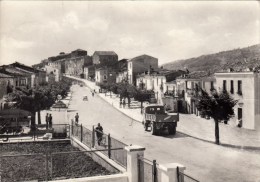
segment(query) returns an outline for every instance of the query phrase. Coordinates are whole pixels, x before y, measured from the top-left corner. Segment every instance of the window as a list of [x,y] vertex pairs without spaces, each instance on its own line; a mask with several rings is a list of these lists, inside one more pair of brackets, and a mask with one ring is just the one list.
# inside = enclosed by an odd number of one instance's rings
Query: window
[[105,76],[104,74],[104,80],[108,79],[107,78],[106,74]]
[[234,94],[234,84],[232,79],[230,82],[230,93],[233,94]]
[[242,95],[242,81],[240,80],[238,80],[238,89],[237,93],[238,95]]
[[224,91],[228,90],[226,88],[226,80],[223,80],[223,91]]

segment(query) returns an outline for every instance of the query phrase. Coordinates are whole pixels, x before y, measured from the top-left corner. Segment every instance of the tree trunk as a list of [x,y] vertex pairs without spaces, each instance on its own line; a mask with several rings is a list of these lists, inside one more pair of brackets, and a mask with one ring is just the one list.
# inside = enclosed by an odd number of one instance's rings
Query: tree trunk
[[130,108],[130,103],[131,101],[129,96],[127,97],[128,101],[128,108]]
[[31,122],[31,130],[34,131],[35,131],[36,127],[35,129],[35,114],[37,113],[33,112],[32,111]]
[[38,124],[41,124],[41,116],[40,111],[39,109],[37,113],[38,117]]
[[218,146],[220,142],[219,141],[219,124],[218,120],[214,119],[215,123],[215,142]]
[[141,102],[141,114],[143,114],[143,102]]

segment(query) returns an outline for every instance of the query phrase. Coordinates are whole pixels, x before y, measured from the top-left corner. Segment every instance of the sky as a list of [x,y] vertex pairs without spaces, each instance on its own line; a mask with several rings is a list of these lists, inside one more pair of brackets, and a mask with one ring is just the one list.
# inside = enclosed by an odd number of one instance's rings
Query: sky
[[153,56],[159,59],[159,64],[163,64],[174,60],[185,59],[211,53],[245,47],[260,43],[260,3],[256,1],[138,1],[29,1],[0,1],[0,65],[12,63],[16,61],[29,65],[36,64],[49,57],[58,55],[61,51],[68,53],[76,49],[82,49],[87,50],[89,55],[92,55],[94,51],[115,51],[118,55],[120,59],[127,58],[131,58],[139,55],[146,54]]

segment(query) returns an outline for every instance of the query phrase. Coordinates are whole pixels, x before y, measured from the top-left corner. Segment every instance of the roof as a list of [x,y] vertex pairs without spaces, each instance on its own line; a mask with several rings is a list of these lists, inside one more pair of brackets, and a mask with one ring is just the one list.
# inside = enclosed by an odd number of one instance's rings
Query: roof
[[60,101],[58,101],[51,107],[54,108],[67,108],[67,105],[63,102],[59,100]]
[[193,72],[192,72],[188,74],[183,75],[178,77],[177,79],[199,79],[210,76],[209,73],[210,72],[202,71],[195,71]]
[[113,55],[117,56],[117,54],[113,51],[95,51],[94,54],[101,55]]
[[26,71],[33,72],[34,73],[38,71],[36,70],[32,67],[28,66],[18,62],[16,62],[12,64],[9,65],[15,67],[20,68]]
[[13,76],[3,73],[0,73],[0,78],[12,78]]
[[144,55],[140,55],[127,60],[128,61],[134,61],[140,59],[138,58],[147,57],[153,58],[158,60],[158,59],[154,57],[149,55],[143,54]]

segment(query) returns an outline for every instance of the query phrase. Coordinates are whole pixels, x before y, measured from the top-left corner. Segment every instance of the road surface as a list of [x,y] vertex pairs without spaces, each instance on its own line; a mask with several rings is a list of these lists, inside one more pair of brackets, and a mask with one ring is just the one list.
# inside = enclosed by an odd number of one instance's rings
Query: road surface
[[[88,128],[91,129],[93,125],[97,125],[97,123],[101,123],[105,133],[110,133],[111,136],[127,144],[133,144],[142,146],[146,148],[145,153],[145,157],[149,159],[156,159],[158,163],[178,163],[182,164],[187,168],[185,172],[201,182],[260,182],[260,152],[245,151],[237,149],[228,148],[205,142],[192,138],[186,136],[182,134],[178,133],[174,136],[154,136],[149,132],[145,132],[142,125],[138,122],[134,121],[117,110],[101,98],[96,95],[93,98],[90,91],[87,87],[81,87],[77,85],[72,85],[72,99],[70,106],[69,118],[73,119],[77,111],[79,114],[79,123],[81,123]],[[83,101],[83,96],[88,95],[88,101]]]

